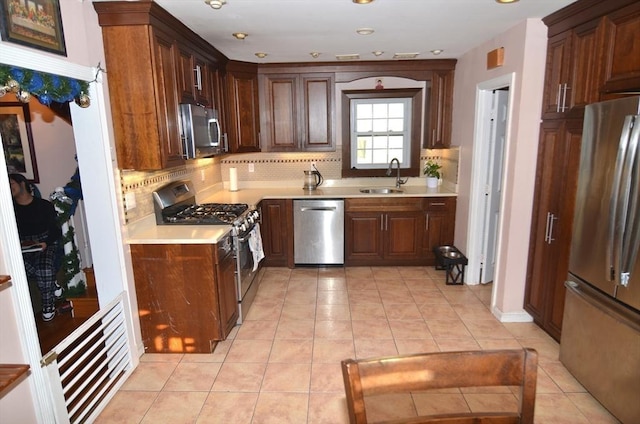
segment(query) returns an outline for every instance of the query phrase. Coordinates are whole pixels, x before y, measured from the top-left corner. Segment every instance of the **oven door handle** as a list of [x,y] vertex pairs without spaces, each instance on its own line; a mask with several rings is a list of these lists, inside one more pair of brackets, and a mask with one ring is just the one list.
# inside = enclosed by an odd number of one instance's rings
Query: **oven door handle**
[[236,239],[238,243],[243,243],[249,241],[251,235],[251,231],[255,228],[255,225],[248,230],[247,229],[246,235],[242,237],[238,236],[236,236]]

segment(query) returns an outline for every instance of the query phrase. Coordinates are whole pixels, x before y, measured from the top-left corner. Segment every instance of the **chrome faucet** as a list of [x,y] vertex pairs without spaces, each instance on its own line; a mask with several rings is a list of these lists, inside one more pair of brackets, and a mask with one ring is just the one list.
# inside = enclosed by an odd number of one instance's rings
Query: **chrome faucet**
[[401,185],[405,184],[408,180],[406,177],[403,181],[400,177],[400,163],[398,159],[397,158],[393,158],[389,163],[389,167],[386,173],[387,176],[391,176],[393,164],[395,160],[397,167],[396,188],[401,188]]

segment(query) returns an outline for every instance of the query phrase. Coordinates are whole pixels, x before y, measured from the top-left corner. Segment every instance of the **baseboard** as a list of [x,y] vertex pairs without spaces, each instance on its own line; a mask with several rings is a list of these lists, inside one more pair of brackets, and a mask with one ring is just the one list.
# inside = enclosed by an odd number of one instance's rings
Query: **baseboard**
[[533,317],[525,311],[504,313],[494,306],[492,309],[492,314],[501,322],[533,322]]

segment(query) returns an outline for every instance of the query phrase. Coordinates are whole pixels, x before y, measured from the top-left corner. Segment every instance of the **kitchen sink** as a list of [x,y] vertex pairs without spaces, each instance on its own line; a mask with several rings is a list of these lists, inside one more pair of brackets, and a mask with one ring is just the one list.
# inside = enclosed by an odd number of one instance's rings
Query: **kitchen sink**
[[374,188],[366,188],[360,189],[361,194],[362,193],[371,194],[398,194],[403,192],[403,190],[394,188],[382,187],[378,187]]

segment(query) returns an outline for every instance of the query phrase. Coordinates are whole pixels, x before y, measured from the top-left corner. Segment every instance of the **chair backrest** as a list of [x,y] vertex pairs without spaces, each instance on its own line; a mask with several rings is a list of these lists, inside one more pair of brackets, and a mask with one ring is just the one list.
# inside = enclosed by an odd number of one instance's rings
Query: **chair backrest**
[[520,390],[518,412],[509,413],[501,412],[463,412],[459,414],[445,414],[416,417],[410,417],[405,421],[399,420],[389,421],[395,423],[454,423],[458,424],[487,422],[496,423],[533,423],[537,374],[537,352],[531,348],[511,350],[444,352],[356,360],[350,359],[342,361],[342,369],[351,424],[366,424],[365,396],[399,393],[407,393],[434,389],[491,386],[520,386]]

